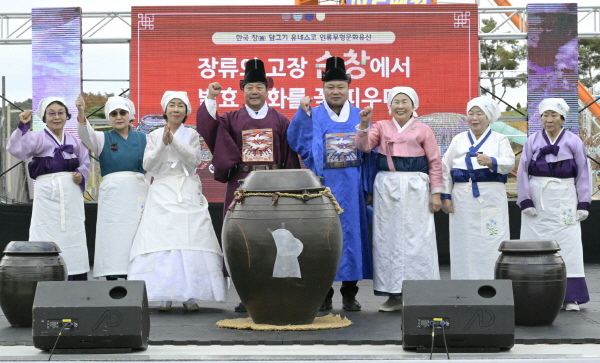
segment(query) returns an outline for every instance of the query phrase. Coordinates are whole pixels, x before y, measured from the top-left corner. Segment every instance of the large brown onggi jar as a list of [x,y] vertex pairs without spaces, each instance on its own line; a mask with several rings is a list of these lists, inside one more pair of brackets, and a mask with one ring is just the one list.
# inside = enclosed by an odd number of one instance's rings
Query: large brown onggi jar
[[9,323],[13,326],[28,327],[32,326],[32,308],[38,281],[65,281],[68,276],[65,262],[59,254],[61,251],[57,244],[53,242],[23,241],[13,241],[8,244],[4,251],[4,256],[0,261],[0,305]]
[[495,279],[512,279],[515,308],[515,325],[534,326],[549,325],[553,323],[561,308],[565,297],[566,289],[566,269],[564,261],[558,253],[560,247],[558,243],[554,241],[526,240],[512,240],[502,242],[498,250],[502,252],[497,261],[495,269]]
[[238,203],[226,214],[222,232],[223,247],[229,272],[241,300],[254,322],[260,324],[285,325],[309,324],[313,322],[326,295],[336,276],[342,249],[342,231],[336,201],[314,173],[307,169],[288,170],[254,171],[247,176],[238,191]]

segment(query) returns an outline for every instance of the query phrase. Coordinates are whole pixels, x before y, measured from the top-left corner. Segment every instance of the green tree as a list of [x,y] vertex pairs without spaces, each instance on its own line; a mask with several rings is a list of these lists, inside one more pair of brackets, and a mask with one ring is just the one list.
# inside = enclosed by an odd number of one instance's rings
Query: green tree
[[[480,42],[480,50],[481,70],[486,73],[488,77],[503,77],[506,71],[512,71],[517,69],[520,61],[525,60],[527,55],[526,46],[521,44],[516,40],[484,40]],[[508,88],[517,88],[526,82],[526,72],[516,75],[523,78],[502,78],[490,79],[491,85],[491,92],[501,98],[504,96]],[[497,24],[493,18],[482,19],[483,27],[481,32],[488,33],[494,29]],[[502,95],[496,92],[497,87],[502,87]]]
[[579,79],[585,86],[591,90],[595,84],[600,83],[600,39],[594,38],[596,39],[579,39],[579,47],[578,45],[579,52],[578,56],[579,72]]
[[[88,93],[84,92],[82,95],[85,101],[85,112],[86,116],[91,114],[91,113],[104,106],[108,98],[115,95],[112,93],[107,93],[103,94],[99,93]],[[95,119],[105,119],[106,117],[103,109],[93,114],[90,118]]]

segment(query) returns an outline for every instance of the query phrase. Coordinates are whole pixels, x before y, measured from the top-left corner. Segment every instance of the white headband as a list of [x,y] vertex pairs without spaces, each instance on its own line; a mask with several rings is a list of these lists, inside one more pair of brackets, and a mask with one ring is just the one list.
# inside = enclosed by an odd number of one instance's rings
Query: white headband
[[109,97],[105,105],[105,113],[108,119],[111,112],[117,109],[122,109],[129,112],[129,121],[134,120],[135,114],[135,108],[133,102],[130,100],[122,97],[116,96]]
[[161,104],[163,112],[165,111],[168,104],[172,99],[180,99],[186,104],[187,108],[187,115],[191,115],[192,109],[191,104],[188,97],[187,92],[181,91],[166,91],[163,95],[161,102]]
[[554,111],[560,114],[565,118],[566,118],[570,108],[569,107],[564,99],[560,98],[546,98],[540,102],[539,107],[539,112],[540,116],[543,112],[550,110]]
[[419,105],[419,99],[417,94],[413,88],[407,87],[394,87],[389,93],[387,102],[388,108],[391,115],[391,105],[393,100],[395,96],[401,93],[406,95],[410,98],[413,103],[414,108],[413,114],[414,118],[418,116],[416,112],[414,112],[418,109]]
[[37,111],[36,113],[39,119],[42,120],[45,114],[46,108],[52,103],[57,101],[62,103],[65,107],[66,109],[66,102],[64,98],[56,97],[47,97],[42,99],[41,99],[38,105]]
[[467,115],[471,109],[475,106],[479,107],[486,115],[490,123],[491,124],[498,120],[501,113],[499,108],[495,101],[488,97],[477,97],[468,102],[467,107]]

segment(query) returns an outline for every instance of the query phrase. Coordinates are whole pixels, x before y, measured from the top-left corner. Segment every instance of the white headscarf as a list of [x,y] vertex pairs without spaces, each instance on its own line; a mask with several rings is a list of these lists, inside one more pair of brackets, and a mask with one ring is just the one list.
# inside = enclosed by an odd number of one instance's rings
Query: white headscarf
[[419,99],[417,94],[413,88],[407,87],[394,87],[390,92],[388,96],[387,104],[390,115],[391,115],[391,105],[393,100],[395,96],[401,93],[406,95],[412,100],[414,107],[413,116],[416,117],[419,115],[415,112],[419,106]]
[[488,97],[477,97],[468,102],[467,107],[467,115],[474,106],[478,106],[486,115],[490,123],[491,124],[498,120],[501,113],[499,108],[496,102],[492,99]]
[[544,112],[550,110],[554,111],[560,114],[565,118],[566,118],[570,108],[569,107],[564,99],[560,98],[546,98],[540,102],[539,107],[539,112],[540,116]]
[[122,109],[129,112],[129,117],[130,121],[134,120],[135,114],[135,108],[133,103],[131,100],[121,97],[115,96],[108,98],[108,99],[105,105],[105,113],[108,119],[111,112],[117,109]]
[[163,112],[165,111],[168,104],[172,99],[176,99],[176,98],[181,100],[186,104],[187,108],[187,115],[191,115],[192,109],[191,104],[188,97],[187,92],[181,91],[166,91],[163,95],[161,102],[161,104]]
[[36,113],[39,119],[42,120],[45,114],[46,108],[52,103],[57,101],[62,103],[65,107],[66,109],[66,102],[64,98],[56,97],[47,97],[40,100]]

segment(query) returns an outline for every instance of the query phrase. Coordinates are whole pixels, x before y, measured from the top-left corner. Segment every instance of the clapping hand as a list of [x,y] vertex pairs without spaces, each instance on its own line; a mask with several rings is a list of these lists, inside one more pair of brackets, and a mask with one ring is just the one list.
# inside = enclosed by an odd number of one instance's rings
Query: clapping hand
[[170,130],[170,125],[167,123],[164,128],[163,137],[163,143],[168,146],[173,140],[173,136]]

